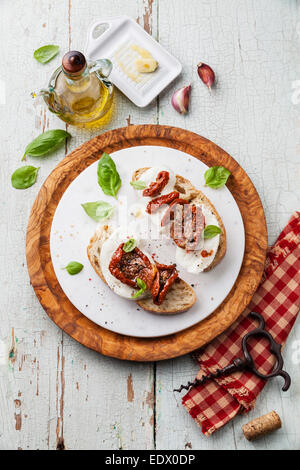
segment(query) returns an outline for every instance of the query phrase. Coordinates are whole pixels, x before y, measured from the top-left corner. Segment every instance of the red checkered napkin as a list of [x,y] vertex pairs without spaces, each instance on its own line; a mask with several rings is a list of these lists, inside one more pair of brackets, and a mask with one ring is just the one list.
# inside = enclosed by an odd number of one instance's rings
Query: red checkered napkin
[[[300,308],[300,212],[295,212],[272,248],[268,252],[263,279],[249,306],[242,315],[232,326],[203,349],[196,352],[195,356],[201,368],[198,378],[225,367],[235,358],[242,356],[241,343],[242,337],[257,326],[257,322],[249,318],[249,312],[256,311],[264,317],[267,329],[278,343],[284,344],[295,321]],[[217,379],[191,389],[182,399],[182,403],[201,428],[203,433],[208,436],[226,424],[240,412],[249,412],[255,405],[255,400],[264,387],[266,382],[248,372],[237,372],[229,376]],[[268,349],[268,341],[264,338],[251,340],[250,351],[261,373],[269,373],[274,365],[274,360]]]

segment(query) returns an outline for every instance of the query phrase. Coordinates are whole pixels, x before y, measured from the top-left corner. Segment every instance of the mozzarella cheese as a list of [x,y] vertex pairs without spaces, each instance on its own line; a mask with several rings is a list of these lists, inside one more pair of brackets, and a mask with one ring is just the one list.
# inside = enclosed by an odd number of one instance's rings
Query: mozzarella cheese
[[[132,230],[131,233],[126,232],[121,228],[117,228],[107,240],[103,243],[100,255],[100,264],[102,271],[104,277],[109,287],[118,295],[127,299],[133,300],[132,295],[137,291],[129,286],[123,283],[112,275],[109,270],[109,265],[113,255],[121,243],[128,241],[129,238],[134,238],[137,242],[138,246],[148,258],[152,265],[155,265],[153,260],[150,254],[146,253],[142,247],[141,242],[137,233]],[[146,292],[139,297],[140,299],[145,297],[150,294]]]
[[[214,259],[216,255],[219,246],[220,240],[220,234],[212,238],[207,239],[202,238],[198,249],[194,251],[188,253],[186,250],[176,246],[176,262],[183,267],[190,273],[199,273],[203,271],[210,266]],[[205,226],[214,225],[219,226],[216,216],[204,205],[198,205],[201,207],[205,220]],[[210,256],[204,256],[201,254],[203,250],[208,253],[212,252]]]

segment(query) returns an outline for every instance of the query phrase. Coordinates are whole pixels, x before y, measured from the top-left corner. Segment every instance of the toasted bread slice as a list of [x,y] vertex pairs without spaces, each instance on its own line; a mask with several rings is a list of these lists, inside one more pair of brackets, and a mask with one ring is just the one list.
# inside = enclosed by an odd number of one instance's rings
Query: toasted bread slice
[[89,244],[87,248],[87,254],[90,262],[95,271],[104,282],[106,283],[105,279],[103,275],[99,260],[102,246],[103,244],[109,237],[112,233],[112,229],[107,225],[103,225],[98,229],[90,240]]
[[147,298],[137,301],[137,304],[143,309],[153,313],[160,314],[175,314],[184,312],[191,308],[195,304],[196,300],[196,295],[192,287],[183,280],[179,278],[172,286],[166,297],[161,305],[154,304],[152,298]]
[[[217,253],[211,265],[207,267],[204,271],[209,271],[221,261],[225,255],[226,251],[226,231],[222,220],[214,206],[204,194],[193,186],[190,181],[179,175],[176,175],[176,183],[174,188],[180,193],[180,197],[187,200],[192,203],[198,204],[202,204],[208,207],[213,213],[217,219],[222,232],[220,235],[220,241]],[[147,168],[142,168],[135,171],[132,178],[133,181],[140,179],[143,173],[149,169],[149,167],[145,167]]]
[[[181,313],[191,308],[196,301],[196,296],[192,287],[183,280],[180,279],[173,284],[164,301],[161,305],[155,305],[153,302],[152,297],[147,298],[136,301],[140,307],[147,311],[158,314],[172,314]],[[113,229],[106,224],[98,229],[91,239],[87,248],[87,254],[92,266],[103,282],[106,282],[102,272],[101,266],[99,260],[103,244],[109,237],[112,233]]]

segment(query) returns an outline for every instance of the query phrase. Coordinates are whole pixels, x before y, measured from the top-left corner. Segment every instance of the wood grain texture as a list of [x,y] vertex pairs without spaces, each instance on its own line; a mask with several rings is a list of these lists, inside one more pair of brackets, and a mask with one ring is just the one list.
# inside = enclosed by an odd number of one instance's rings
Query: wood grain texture
[[[31,283],[40,302],[49,316],[56,324],[80,343],[105,355],[122,359],[138,361],[147,361],[160,360],[180,356],[205,344],[230,326],[243,311],[250,301],[260,281],[264,266],[267,244],[267,233],[263,209],[258,195],[248,176],[233,158],[213,143],[202,137],[179,128],[155,125],[130,126],[105,133],[87,142],[71,153],[55,168],[42,187],[32,209],[28,225],[26,247],[27,262]],[[199,159],[209,166],[222,165],[229,169],[232,174],[228,186],[240,209],[245,227],[245,254],[241,270],[236,282],[228,296],[213,314],[196,325],[182,332],[162,338],[145,339],[128,337],[111,332],[95,324],[82,315],[71,303],[62,290],[56,278],[50,257],[50,230],[55,210],[64,192],[71,182],[86,168],[101,157],[103,152],[112,153],[117,150],[140,145],[160,145],[178,149]]]

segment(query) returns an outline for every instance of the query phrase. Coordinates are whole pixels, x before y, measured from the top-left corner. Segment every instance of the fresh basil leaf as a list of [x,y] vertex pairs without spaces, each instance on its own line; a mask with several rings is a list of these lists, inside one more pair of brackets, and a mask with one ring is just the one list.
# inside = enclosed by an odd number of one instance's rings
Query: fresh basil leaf
[[34,58],[39,62],[43,64],[47,63],[51,60],[58,54],[59,50],[59,46],[55,45],[46,45],[41,47],[34,51]]
[[210,225],[206,226],[203,232],[203,237],[204,239],[208,239],[212,238],[216,236],[222,232],[220,228],[217,226],[213,225]]
[[98,178],[98,183],[101,188],[106,195],[110,195],[116,198],[117,193],[121,185],[121,181],[120,176],[116,168],[115,164],[109,154],[103,153],[103,154],[99,161],[98,166],[97,172]]
[[142,190],[146,188],[147,186],[145,182],[140,180],[135,180],[137,181],[131,181],[130,183],[134,188],[134,189],[138,190]]
[[137,285],[139,288],[139,290],[131,297],[134,299],[138,298],[140,295],[144,293],[147,288],[146,284],[142,279],[138,278],[135,280],[137,281]]
[[44,155],[48,153],[56,148],[64,142],[67,138],[72,136],[64,130],[58,129],[50,130],[45,132],[37,137],[30,143],[26,147],[24,155],[22,159],[23,160],[25,159],[26,155],[35,157],[39,157]]
[[84,266],[81,263],[74,261],[71,262],[67,264],[69,265],[61,269],[66,269],[67,271],[70,275],[74,275],[78,274],[82,270]]
[[231,172],[224,167],[222,166],[213,166],[206,171],[204,176],[206,185],[212,188],[217,189],[223,187],[226,183],[231,173]]
[[33,185],[36,181],[38,172],[40,167],[36,168],[28,165],[29,166],[23,166],[19,168],[12,174],[11,179],[11,183],[14,188],[19,189],[24,189],[28,188]]
[[137,244],[136,240],[132,238],[131,238],[124,244],[123,249],[123,251],[127,253],[131,252],[132,251],[136,248]]
[[144,290],[145,291],[147,287],[146,288],[146,284],[142,279],[138,278],[135,280],[137,281],[137,285],[139,288]]
[[81,205],[89,217],[90,217],[97,222],[100,222],[105,220],[109,218],[113,213],[115,208],[110,204],[104,201],[98,201],[94,202],[89,202],[81,204]]

